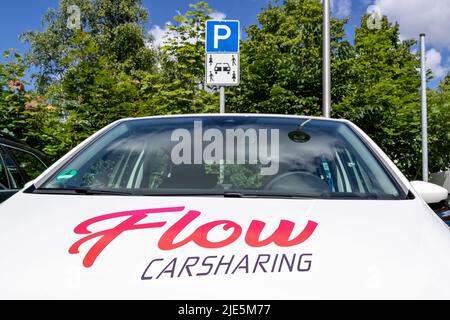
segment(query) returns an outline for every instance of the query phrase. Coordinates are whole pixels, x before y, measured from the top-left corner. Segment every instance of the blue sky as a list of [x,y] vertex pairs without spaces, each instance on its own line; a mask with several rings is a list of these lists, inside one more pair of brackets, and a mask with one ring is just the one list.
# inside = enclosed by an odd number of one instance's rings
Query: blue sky
[[[450,0],[332,0],[332,7],[333,15],[340,18],[348,15],[352,17],[346,27],[347,37],[352,40],[355,26],[359,24],[361,15],[365,13],[370,5],[376,5],[382,14],[387,14],[391,21],[399,21],[402,38],[418,37],[419,33],[423,32],[427,33],[427,49],[428,67],[432,69],[436,79],[429,84],[434,88],[438,82],[450,69],[450,36],[448,32],[450,28]],[[14,1],[3,1],[0,13],[0,52],[13,47],[22,52],[28,51],[28,47],[19,40],[20,33],[30,30],[42,30],[41,18],[49,7],[57,8],[59,0],[18,0]],[[243,29],[257,22],[257,15],[269,0],[209,0],[210,7],[217,11],[217,16],[240,20]],[[144,6],[149,8],[150,18],[147,28],[158,40],[164,32],[166,23],[170,21],[177,12],[185,12],[190,4],[196,0],[143,0]]]

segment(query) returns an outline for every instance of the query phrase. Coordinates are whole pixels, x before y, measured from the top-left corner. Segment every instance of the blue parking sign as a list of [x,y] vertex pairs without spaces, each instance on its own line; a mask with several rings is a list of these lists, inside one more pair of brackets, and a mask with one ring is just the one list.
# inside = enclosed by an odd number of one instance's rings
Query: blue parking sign
[[239,52],[240,25],[238,20],[208,20],[206,23],[206,53],[235,53]]

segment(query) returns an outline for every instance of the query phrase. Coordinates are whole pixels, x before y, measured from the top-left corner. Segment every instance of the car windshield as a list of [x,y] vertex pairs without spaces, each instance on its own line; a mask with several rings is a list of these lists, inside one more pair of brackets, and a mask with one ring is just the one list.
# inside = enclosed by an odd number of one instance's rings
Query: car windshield
[[115,126],[71,158],[37,190],[54,191],[86,190],[115,194],[138,195],[214,195],[242,197],[301,197],[343,199],[403,199],[405,195],[372,152],[346,123],[335,121],[289,117],[223,116],[189,117],[168,117],[127,120]]

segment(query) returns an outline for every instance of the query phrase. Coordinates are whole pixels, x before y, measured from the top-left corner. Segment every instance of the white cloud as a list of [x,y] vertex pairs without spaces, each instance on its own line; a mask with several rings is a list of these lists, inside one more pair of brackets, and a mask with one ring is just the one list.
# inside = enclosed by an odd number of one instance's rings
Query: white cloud
[[170,22],[167,22],[165,27],[163,28],[159,27],[161,26],[156,25],[151,28],[149,32],[153,39],[153,45],[154,47],[158,47],[163,45],[165,40],[166,40],[165,35],[169,33],[167,25],[170,25]]
[[427,60],[427,68],[432,69],[433,73],[436,78],[440,78],[446,74],[450,69],[450,61],[442,58],[442,55],[448,56],[450,48],[450,38],[447,33],[450,29],[450,0],[374,0],[375,5],[380,6],[381,14],[389,16],[390,21],[397,21],[400,26],[400,40],[411,38],[418,40],[420,33],[426,33],[426,42],[427,48],[431,48],[426,52]]
[[352,8],[351,0],[332,0],[331,3],[331,10],[334,16],[339,17],[345,17],[350,15],[351,13],[351,6]]
[[[160,27],[159,25],[155,25],[150,29],[149,34],[152,36],[153,40],[153,46],[155,47],[159,47],[164,45],[166,40],[170,39],[172,35],[170,33],[168,29],[168,25],[171,25],[171,22],[167,22],[164,28]],[[222,20],[226,18],[226,14],[222,12],[218,11],[216,11],[209,14],[212,19],[217,20]],[[192,39],[187,40],[192,43],[196,40]],[[177,15],[182,15],[181,12],[177,11]]]
[[420,33],[425,33],[427,37],[427,43],[436,48],[444,48],[450,51],[450,38],[448,35],[450,28],[450,0],[375,0],[375,4],[379,6],[383,15],[387,15],[391,20],[398,21],[400,25],[400,31],[404,37],[418,39]]
[[436,78],[440,78],[446,74],[446,68],[443,67],[441,63],[442,61],[442,57],[440,52],[433,48],[427,51],[426,52],[426,62],[427,68],[429,68],[432,70],[433,74]]
[[208,15],[214,20],[224,20],[226,18],[226,14],[222,12],[218,11],[215,11]]

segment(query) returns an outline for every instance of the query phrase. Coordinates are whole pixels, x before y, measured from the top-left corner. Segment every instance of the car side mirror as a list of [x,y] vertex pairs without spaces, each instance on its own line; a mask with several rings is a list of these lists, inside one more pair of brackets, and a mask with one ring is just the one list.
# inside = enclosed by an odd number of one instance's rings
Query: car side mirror
[[432,204],[441,202],[447,200],[448,194],[448,190],[435,184],[421,181],[411,181],[411,184],[415,190],[422,198],[427,204]]

